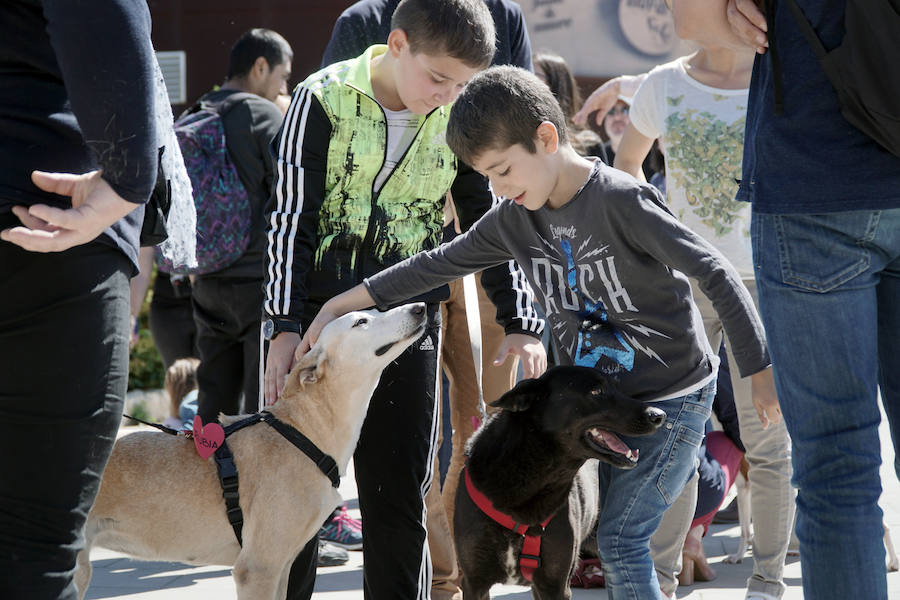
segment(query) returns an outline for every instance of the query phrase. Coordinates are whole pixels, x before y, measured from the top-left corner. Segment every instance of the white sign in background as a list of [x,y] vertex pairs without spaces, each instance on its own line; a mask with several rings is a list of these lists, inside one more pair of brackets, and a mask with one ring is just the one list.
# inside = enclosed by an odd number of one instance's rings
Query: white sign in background
[[564,57],[576,75],[594,77],[609,77],[621,74],[637,74],[694,51],[692,45],[677,38],[671,14],[663,0],[518,0],[523,10],[533,50],[549,49]]

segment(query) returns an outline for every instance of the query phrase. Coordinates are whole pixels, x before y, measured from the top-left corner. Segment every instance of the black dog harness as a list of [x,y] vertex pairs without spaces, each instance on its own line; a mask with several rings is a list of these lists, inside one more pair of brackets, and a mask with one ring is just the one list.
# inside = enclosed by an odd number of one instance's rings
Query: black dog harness
[[316,465],[331,481],[333,487],[337,488],[340,483],[339,469],[335,460],[323,452],[308,438],[292,426],[278,419],[269,411],[263,411],[224,427],[225,438],[214,454],[217,466],[217,471],[226,504],[226,514],[240,545],[242,545],[242,535],[243,515],[239,505],[238,472],[231,452],[227,444],[227,437],[238,430],[262,422],[266,423],[310,458]]
[[[335,488],[339,487],[340,481],[339,469],[335,460],[323,452],[308,438],[292,426],[278,419],[269,411],[263,411],[223,427],[225,438],[214,454],[217,465],[217,471],[226,504],[226,514],[240,545],[242,545],[242,535],[243,515],[239,505],[238,472],[231,452],[227,444],[227,436],[248,426],[263,422],[270,426],[309,457],[330,480]],[[151,423],[129,415],[122,415],[130,419],[155,428],[171,435],[186,435],[192,432],[181,431],[156,423]]]

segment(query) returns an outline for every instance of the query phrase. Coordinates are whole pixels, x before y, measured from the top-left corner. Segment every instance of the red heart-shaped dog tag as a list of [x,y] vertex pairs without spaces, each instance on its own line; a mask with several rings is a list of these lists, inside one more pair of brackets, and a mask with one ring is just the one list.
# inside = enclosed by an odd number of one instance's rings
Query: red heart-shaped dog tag
[[204,459],[208,459],[223,443],[225,436],[223,428],[217,423],[211,423],[203,425],[200,415],[195,415],[193,422],[193,438],[197,452]]

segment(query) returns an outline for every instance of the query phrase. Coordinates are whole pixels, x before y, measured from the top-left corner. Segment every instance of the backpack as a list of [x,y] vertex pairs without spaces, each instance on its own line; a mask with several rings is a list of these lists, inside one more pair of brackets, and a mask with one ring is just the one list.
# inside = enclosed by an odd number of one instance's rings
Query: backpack
[[900,0],[847,0],[844,19],[845,35],[840,45],[830,51],[826,50],[795,0],[788,0],[789,7],[837,94],[842,114],[846,120],[894,155],[900,158],[900,61]]
[[236,104],[255,95],[247,93],[235,93],[219,104],[211,104],[201,101],[183,113],[175,123],[174,128],[192,186],[197,216],[196,267],[176,267],[157,251],[157,262],[161,271],[178,275],[195,275],[216,272],[234,263],[245,251],[249,243],[251,230],[251,208],[248,194],[232,162],[226,147],[225,132],[222,117]]

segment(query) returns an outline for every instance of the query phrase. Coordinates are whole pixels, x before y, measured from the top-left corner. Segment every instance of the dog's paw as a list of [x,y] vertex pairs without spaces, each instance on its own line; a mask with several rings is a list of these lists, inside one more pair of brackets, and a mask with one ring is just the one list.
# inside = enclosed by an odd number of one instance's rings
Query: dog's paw
[[723,562],[729,564],[740,564],[743,559],[743,554],[739,554],[735,553],[727,556],[723,559]]

